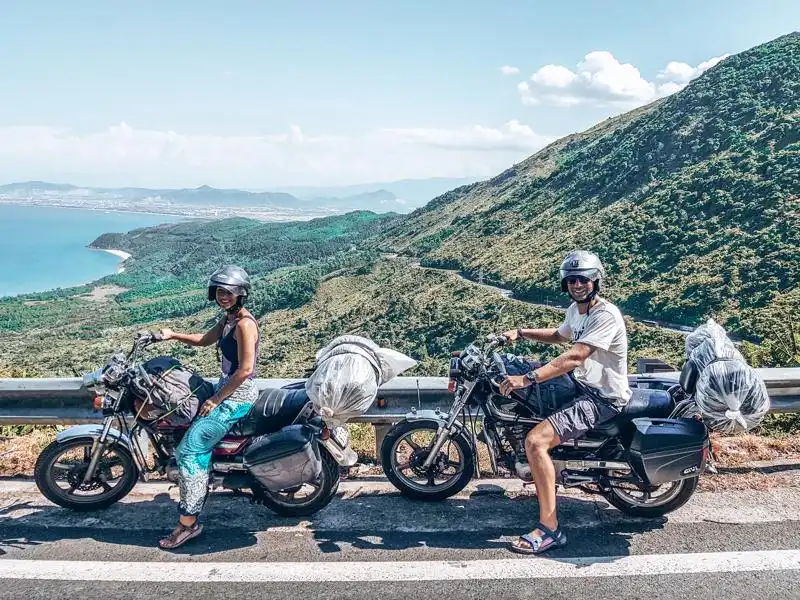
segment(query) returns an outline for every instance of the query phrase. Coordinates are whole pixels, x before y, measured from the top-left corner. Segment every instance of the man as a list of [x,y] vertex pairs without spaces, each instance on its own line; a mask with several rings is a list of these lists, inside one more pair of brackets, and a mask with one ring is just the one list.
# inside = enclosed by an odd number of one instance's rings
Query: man
[[501,383],[500,391],[504,394],[572,372],[578,384],[578,396],[566,406],[552,414],[529,432],[526,438],[526,453],[533,477],[540,508],[540,519],[531,533],[520,537],[510,546],[513,551],[526,554],[538,554],[552,547],[566,545],[566,537],[559,527],[556,512],[555,471],[549,452],[554,446],[580,437],[598,425],[616,417],[632,396],[627,377],[627,336],[623,319],[618,308],[598,295],[605,272],[599,257],[590,251],[572,251],[561,264],[560,273],[561,289],[569,294],[573,302],[567,310],[564,322],[556,329],[516,329],[504,333],[512,342],[522,338],[550,344],[573,342],[573,346],[549,363],[526,374],[510,376]]

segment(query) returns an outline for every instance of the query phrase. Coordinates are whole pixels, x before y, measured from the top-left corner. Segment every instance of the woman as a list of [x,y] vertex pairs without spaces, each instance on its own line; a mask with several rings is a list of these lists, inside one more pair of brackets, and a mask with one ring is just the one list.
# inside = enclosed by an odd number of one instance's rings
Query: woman
[[259,395],[254,380],[260,338],[256,319],[243,306],[251,288],[248,274],[241,268],[234,266],[224,266],[211,275],[208,286],[208,299],[217,303],[226,313],[225,317],[214,327],[204,334],[183,334],[162,328],[161,333],[164,340],[173,339],[194,346],[208,346],[216,342],[221,358],[221,377],[213,395],[200,406],[198,416],[188,430],[175,452],[179,473],[180,502],[179,507],[179,523],[169,536],[162,539],[159,544],[162,549],[173,549],[202,534],[202,526],[197,520],[208,494],[209,469],[213,449],[238,420],[247,415]]

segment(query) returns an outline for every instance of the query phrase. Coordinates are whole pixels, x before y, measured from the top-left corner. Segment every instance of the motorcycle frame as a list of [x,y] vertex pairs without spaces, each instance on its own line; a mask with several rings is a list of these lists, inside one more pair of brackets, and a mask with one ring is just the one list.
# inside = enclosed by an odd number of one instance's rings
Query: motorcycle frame
[[[510,426],[517,425],[528,425],[531,429],[543,421],[544,417],[524,417],[503,411],[492,400],[497,393],[492,389],[491,379],[483,368],[481,372],[474,380],[456,379],[455,397],[448,412],[414,410],[406,416],[407,420],[431,420],[438,423],[437,435],[422,468],[430,468],[435,458],[448,439],[466,432],[466,425],[458,420],[458,415],[464,413],[473,398],[475,403],[483,412],[482,423],[493,475],[499,475],[498,461],[506,456],[499,450],[502,443],[496,430],[496,425]],[[644,488],[649,487],[628,463],[624,464],[630,472],[628,476],[612,475],[604,471],[616,465],[613,461],[589,461],[592,465],[597,462],[597,467],[590,466],[577,469],[568,468],[569,461],[585,463],[585,456],[569,456],[570,451],[578,452],[599,451],[606,445],[622,443],[621,439],[617,436],[594,439],[585,437],[560,444],[551,450],[551,456],[555,453],[554,462],[564,463],[560,473],[562,480],[567,476],[574,478],[569,487],[579,487],[590,493],[598,493],[582,484],[594,484],[606,490],[616,483],[631,483]],[[477,437],[475,433],[475,417],[470,409],[469,416],[472,423],[471,433],[468,437],[475,457],[475,478],[480,479],[480,461],[477,449]],[[512,395],[508,399],[531,410],[519,397]],[[600,463],[608,463],[613,466],[600,466]],[[557,456],[567,452],[567,456]]]

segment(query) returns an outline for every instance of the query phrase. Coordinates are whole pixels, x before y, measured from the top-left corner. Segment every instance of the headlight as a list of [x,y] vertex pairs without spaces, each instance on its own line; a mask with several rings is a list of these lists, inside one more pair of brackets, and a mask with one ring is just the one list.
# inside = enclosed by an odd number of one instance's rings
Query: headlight
[[349,440],[349,432],[347,428],[343,426],[336,426],[331,432],[332,436],[339,446],[343,448],[347,447]]
[[96,370],[89,373],[84,374],[82,378],[82,382],[83,386],[88,388],[97,386],[103,383],[103,372],[102,367]]

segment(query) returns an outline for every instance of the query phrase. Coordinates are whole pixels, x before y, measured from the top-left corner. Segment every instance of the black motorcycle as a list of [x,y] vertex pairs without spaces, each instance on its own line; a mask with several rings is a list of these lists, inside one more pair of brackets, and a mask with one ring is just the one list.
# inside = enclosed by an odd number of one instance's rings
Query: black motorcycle
[[[84,387],[95,396],[94,405],[104,415],[102,424],[77,425],[59,432],[55,440],[42,451],[35,465],[35,481],[42,494],[55,504],[78,511],[103,509],[120,500],[130,492],[140,478],[157,475],[177,484],[179,474],[173,453],[192,422],[173,422],[162,412],[154,412],[147,400],[148,393],[158,384],[158,375],[149,374],[140,359],[143,350],[161,339],[158,334],[144,332],[138,335],[129,354],[117,353],[102,368],[83,376]],[[284,516],[308,516],[324,508],[335,496],[340,480],[340,466],[350,467],[358,458],[349,445],[349,434],[345,427],[329,428],[314,408],[301,382],[279,389],[264,389],[247,416],[238,422],[213,450],[210,477],[211,488],[222,487],[244,495]],[[194,388],[212,387],[197,374],[191,383]]]
[[[489,336],[486,345],[470,344],[463,352],[454,352],[449,367],[449,391],[455,394],[449,412],[414,410],[388,432],[381,446],[382,465],[387,478],[407,497],[422,500],[442,500],[460,492],[476,474],[478,441],[486,444],[492,471],[499,475],[501,466],[527,483],[533,483],[525,452],[525,438],[528,432],[557,408],[547,382],[503,396],[498,385],[508,376],[507,363],[496,350],[509,341],[503,336]],[[633,396],[620,415],[596,428],[582,438],[564,443],[551,450],[557,484],[604,496],[613,506],[630,515],[645,517],[657,517],[677,509],[689,500],[706,468],[714,470],[707,427],[701,419],[687,415],[697,376],[696,367],[689,361],[681,374],[679,382],[666,389],[632,388]],[[467,416],[472,424],[472,431],[466,429]],[[481,422],[481,431],[476,434],[476,420]]]

